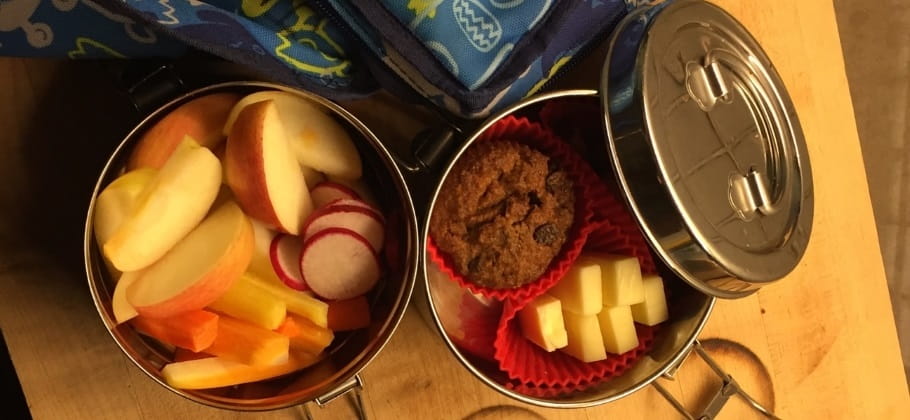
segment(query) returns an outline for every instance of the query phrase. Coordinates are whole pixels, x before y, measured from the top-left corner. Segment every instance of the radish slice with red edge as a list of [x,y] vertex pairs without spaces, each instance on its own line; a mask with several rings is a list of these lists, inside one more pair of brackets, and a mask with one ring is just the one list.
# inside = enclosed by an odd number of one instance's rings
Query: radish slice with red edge
[[349,229],[332,227],[320,231],[305,241],[299,263],[304,282],[320,297],[331,300],[350,299],[364,294],[375,286],[381,275],[379,257],[370,244],[363,236]]
[[332,202],[341,199],[359,199],[360,197],[355,191],[348,187],[341,184],[329,181],[324,181],[314,186],[310,192],[310,195],[316,208],[323,207]]
[[348,229],[364,237],[376,253],[381,251],[384,241],[384,228],[382,219],[375,211],[358,206],[344,205],[332,205],[313,212],[301,230],[301,234],[306,241],[323,230],[336,227]]
[[338,199],[325,206],[327,208],[338,206],[353,206],[360,207],[373,212],[379,219],[383,220],[384,218],[382,214],[375,208],[369,204],[359,199]]
[[292,235],[284,234],[278,234],[271,242],[269,253],[271,262],[275,272],[285,285],[293,289],[301,291],[306,291],[310,289],[307,284],[303,279],[300,269],[299,263],[302,250],[302,246],[300,238]]

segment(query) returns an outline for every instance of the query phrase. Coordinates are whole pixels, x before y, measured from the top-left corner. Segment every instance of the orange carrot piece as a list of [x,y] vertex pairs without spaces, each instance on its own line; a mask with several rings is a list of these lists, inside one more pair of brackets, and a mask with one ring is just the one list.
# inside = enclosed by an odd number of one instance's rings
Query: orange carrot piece
[[293,316],[286,316],[282,323],[277,327],[274,331],[290,338],[299,335],[302,331],[294,320]]
[[288,337],[255,325],[226,316],[222,315],[218,324],[217,336],[211,346],[203,350],[205,353],[217,356],[223,359],[250,365],[260,366],[274,363],[283,357],[287,357],[289,348],[289,341]]
[[215,341],[218,330],[219,316],[211,312],[203,310],[195,310],[164,318],[148,318],[140,315],[130,321],[133,327],[143,334],[168,344],[196,352],[200,351],[208,347]]
[[290,336],[290,348],[295,351],[301,351],[315,354],[320,352],[326,348],[331,343],[334,338],[334,334],[331,330],[318,326],[304,317],[288,314],[285,324],[279,327],[286,334],[294,334]]
[[370,323],[370,310],[368,302],[365,296],[360,296],[351,299],[328,302],[328,328],[334,331],[346,331],[364,328],[368,327]]
[[324,355],[291,352],[286,361],[259,366],[252,366],[231,361],[216,357],[211,357],[168,364],[162,369],[161,373],[167,383],[174,387],[184,389],[203,389],[223,387],[269,379],[297,371],[319,362]]
[[186,349],[180,348],[176,348],[173,357],[173,362],[179,362],[192,360],[196,360],[204,358],[213,357],[205,353],[199,352],[194,352]]

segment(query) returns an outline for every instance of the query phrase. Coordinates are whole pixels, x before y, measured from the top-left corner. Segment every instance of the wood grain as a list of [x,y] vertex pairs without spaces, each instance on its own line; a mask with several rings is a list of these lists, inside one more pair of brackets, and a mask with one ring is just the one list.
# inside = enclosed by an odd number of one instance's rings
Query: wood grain
[[[721,344],[708,348],[748,390],[765,403],[772,400],[782,418],[910,418],[910,405],[881,260],[832,4],[826,1],[769,0],[760,2],[717,0],[755,34],[774,61],[793,97],[808,141],[816,188],[816,214],[809,249],[802,263],[788,278],[744,300],[719,302],[702,336]],[[122,99],[100,95],[106,82],[90,64],[0,59],[0,176],[0,214],[5,222],[0,229],[0,325],[35,419],[214,418],[261,418],[263,414],[229,412],[198,406],[163,389],[141,374],[119,351],[96,317],[82,272],[79,233],[91,185],[108,150],[128,130],[130,119],[117,113],[126,106]],[[604,407],[576,410],[543,409],[517,403],[489,389],[458,364],[421,314],[411,307],[387,349],[364,371],[366,409],[372,418],[568,419],[581,418],[675,419],[680,417],[650,388]],[[382,97],[383,108],[371,106],[376,100],[350,104],[379,134],[398,146],[419,129],[419,118],[406,111],[387,119],[383,111],[396,104]],[[681,369],[675,382],[663,382],[672,392],[692,407],[708,394],[713,383],[703,363],[692,360]],[[316,418],[349,418],[353,411],[343,400],[313,411]],[[720,418],[755,418],[740,402],[734,400]],[[300,418],[297,410],[270,413],[269,418]]]

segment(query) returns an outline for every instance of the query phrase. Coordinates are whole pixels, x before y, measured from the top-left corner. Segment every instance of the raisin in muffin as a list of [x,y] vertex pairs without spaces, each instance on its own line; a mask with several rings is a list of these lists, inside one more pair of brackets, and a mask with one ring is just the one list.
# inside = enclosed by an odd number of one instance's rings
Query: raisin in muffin
[[485,287],[500,289],[518,287],[533,281],[542,275],[563,246],[574,220],[575,200],[573,183],[554,161],[541,153],[521,144],[502,141],[480,142],[469,148],[454,165],[441,190],[430,223],[430,233],[437,247],[451,258],[455,269],[469,281]]

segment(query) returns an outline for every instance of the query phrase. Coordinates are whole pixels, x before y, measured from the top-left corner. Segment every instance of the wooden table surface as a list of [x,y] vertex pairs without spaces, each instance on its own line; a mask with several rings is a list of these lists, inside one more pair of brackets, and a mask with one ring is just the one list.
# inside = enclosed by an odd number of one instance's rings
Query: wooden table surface
[[[784,280],[743,300],[719,302],[702,335],[714,355],[744,387],[784,418],[910,419],[910,406],[848,88],[833,7],[830,1],[767,0],[763,1],[716,0],[754,32],[776,64],[795,102],[808,142],[815,182],[816,212],[810,246],[800,266]],[[92,65],[0,58],[0,175],[4,181],[0,186],[0,325],[33,416],[38,419],[211,418],[262,418],[266,414],[229,412],[200,406],[172,394],[148,379],[122,355],[99,321],[88,292],[81,263],[81,228],[91,186],[108,150],[125,134],[129,119],[120,100],[99,94],[108,82]],[[674,419],[680,417],[651,387],[603,407],[574,410],[541,409],[510,400],[477,382],[449,353],[430,325],[412,307],[388,347],[364,372],[366,410],[375,419],[420,418],[585,418]],[[667,387],[693,409],[710,392],[704,363],[690,360]],[[411,116],[378,117],[369,103],[351,104],[385,138],[408,138],[418,128]],[[350,418],[350,405],[337,402],[314,412],[316,418]],[[720,418],[754,418],[741,401],[734,400]],[[273,418],[296,418],[300,413],[291,409],[267,414]]]

